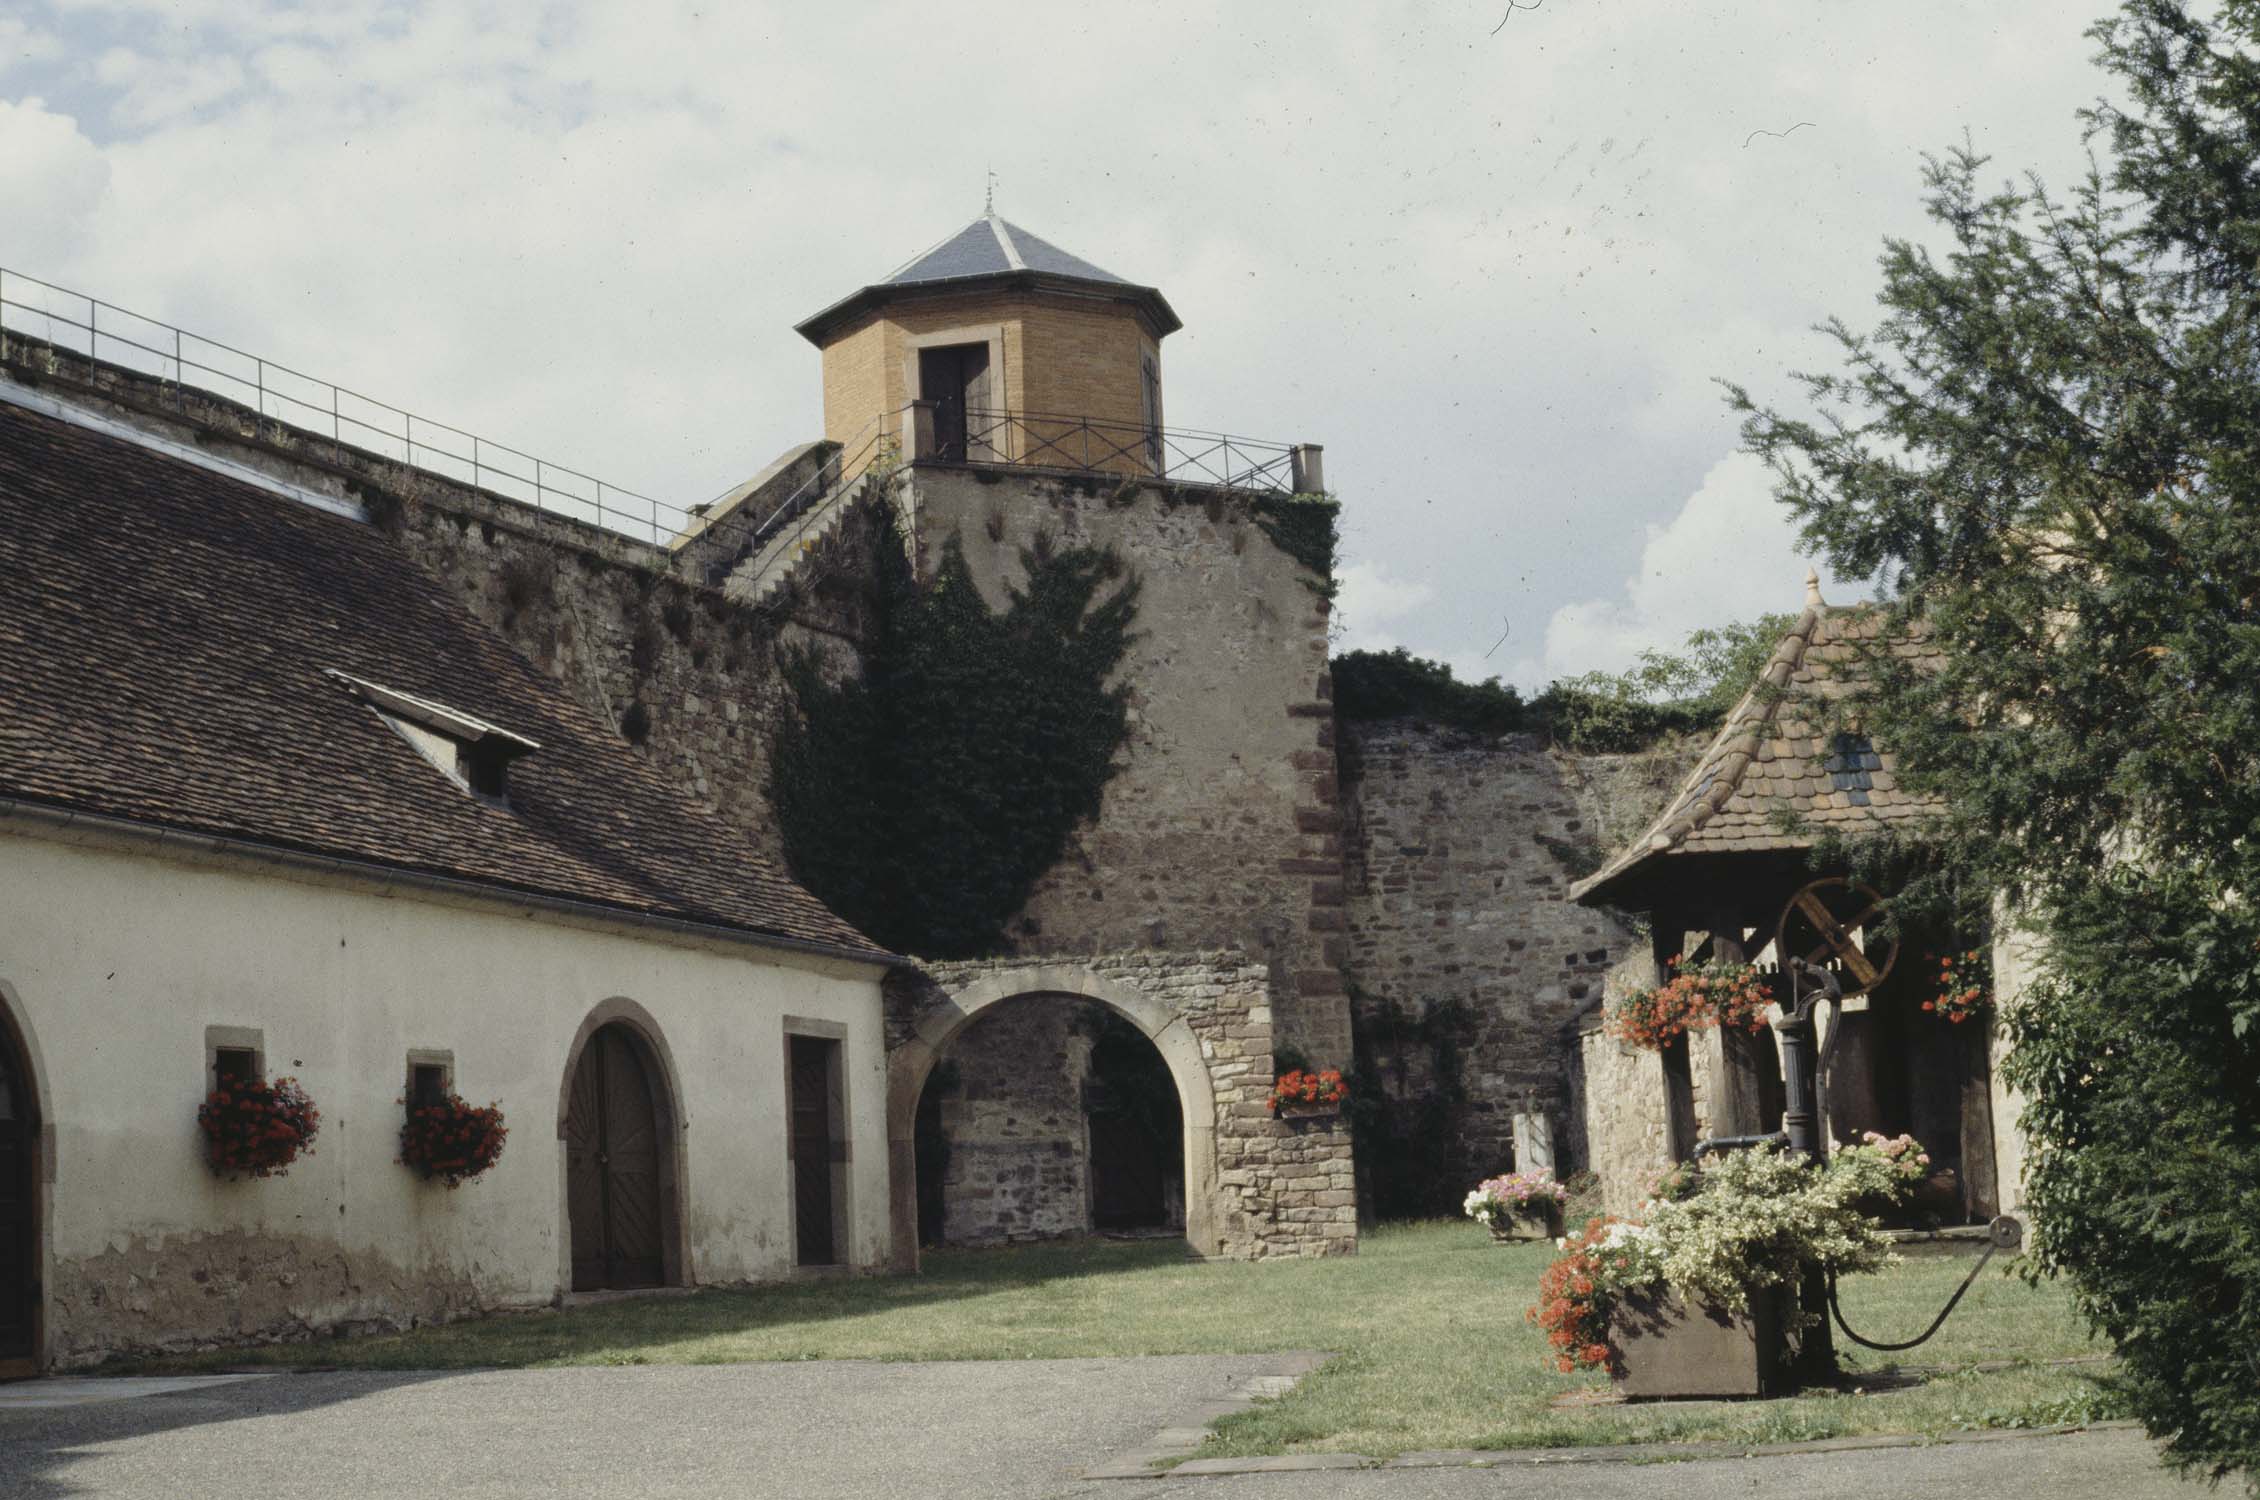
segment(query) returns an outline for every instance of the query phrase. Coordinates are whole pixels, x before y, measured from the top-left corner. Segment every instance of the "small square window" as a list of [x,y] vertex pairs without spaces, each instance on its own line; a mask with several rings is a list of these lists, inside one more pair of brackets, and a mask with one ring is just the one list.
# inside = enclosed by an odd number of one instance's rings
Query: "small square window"
[[444,1104],[453,1091],[454,1073],[452,1051],[436,1049],[412,1049],[407,1053],[404,1098],[407,1108],[414,1109]]
[[256,1028],[229,1026],[208,1026],[205,1031],[206,1091],[263,1080],[266,1072],[263,1032]]

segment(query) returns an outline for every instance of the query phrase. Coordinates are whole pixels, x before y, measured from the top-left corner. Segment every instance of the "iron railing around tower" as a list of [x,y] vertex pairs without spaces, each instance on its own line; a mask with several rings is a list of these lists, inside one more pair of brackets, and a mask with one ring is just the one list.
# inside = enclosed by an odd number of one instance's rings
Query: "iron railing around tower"
[[[916,403],[918,427],[914,458],[1153,478],[1167,482],[1279,493],[1308,493],[1323,489],[1319,445],[1280,443],[1211,432],[1081,416],[964,408],[962,435],[934,403]],[[932,439],[926,437],[929,406],[936,408]]]

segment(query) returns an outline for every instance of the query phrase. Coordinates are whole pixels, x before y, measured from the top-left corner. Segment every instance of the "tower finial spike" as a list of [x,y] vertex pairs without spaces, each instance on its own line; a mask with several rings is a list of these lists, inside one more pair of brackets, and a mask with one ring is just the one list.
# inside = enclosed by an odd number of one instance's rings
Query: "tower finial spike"
[[1808,607],[1819,607],[1823,604],[1817,567],[1809,565],[1805,580],[1805,602]]
[[984,211],[984,216],[994,216],[994,193],[997,177],[992,168],[986,171],[986,181]]

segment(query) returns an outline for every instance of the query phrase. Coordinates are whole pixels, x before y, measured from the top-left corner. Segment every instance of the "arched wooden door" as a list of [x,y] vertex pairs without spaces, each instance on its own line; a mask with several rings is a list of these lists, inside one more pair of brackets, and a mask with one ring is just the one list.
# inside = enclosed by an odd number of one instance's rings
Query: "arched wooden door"
[[4,1021],[0,1017],[0,1380],[37,1374],[38,1254],[39,1115],[30,1075]]
[[615,1022],[596,1030],[585,1047],[574,1072],[567,1113],[568,1215],[572,1245],[573,1290],[660,1286],[664,1278],[661,1137],[652,1076],[639,1038],[626,1026]]

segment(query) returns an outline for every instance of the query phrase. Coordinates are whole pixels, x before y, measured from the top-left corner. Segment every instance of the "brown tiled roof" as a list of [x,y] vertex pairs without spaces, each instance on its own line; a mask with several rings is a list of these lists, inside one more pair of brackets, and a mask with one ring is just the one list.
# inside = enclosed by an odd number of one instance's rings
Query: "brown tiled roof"
[[[1859,736],[1836,737],[1827,726],[1827,704],[1858,687],[1861,660],[1881,638],[1882,616],[1870,608],[1815,605],[1807,607],[1773,653],[1758,682],[1739,702],[1696,767],[1648,830],[1617,853],[1600,871],[1570,888],[1574,899],[1601,905],[1626,892],[1632,877],[1656,874],[1672,860],[1703,854],[1772,853],[1809,849],[1821,832],[1845,833],[1932,815],[1940,805],[1901,788],[1895,757]],[[1890,652],[1919,666],[1936,663],[1937,650],[1917,635],[1890,643]]]
[[[767,860],[742,833],[680,795],[613,731],[476,621],[375,528],[170,457],[129,439],[0,402],[0,796],[763,936],[883,960],[888,957]],[[445,705],[539,744],[511,765],[507,807],[478,799],[448,780],[334,676],[332,670]]]

